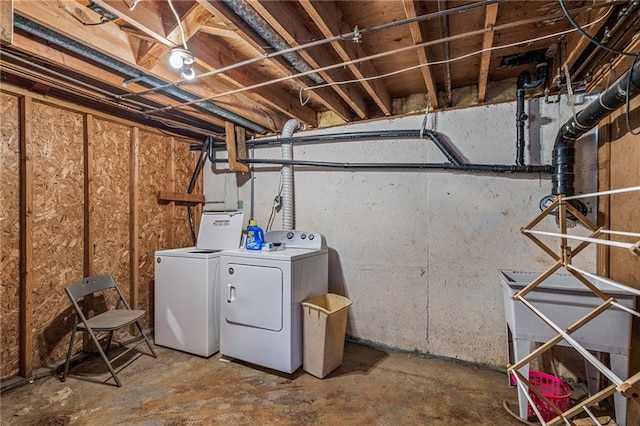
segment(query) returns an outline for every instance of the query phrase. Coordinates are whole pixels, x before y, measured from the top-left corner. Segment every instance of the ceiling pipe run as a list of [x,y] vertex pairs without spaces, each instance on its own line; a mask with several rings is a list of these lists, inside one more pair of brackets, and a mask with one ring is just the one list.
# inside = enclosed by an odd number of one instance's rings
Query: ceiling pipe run
[[153,87],[165,86],[162,92],[179,101],[186,102],[194,102],[195,106],[204,111],[215,115],[223,119],[261,134],[267,133],[269,129],[242,117],[211,102],[200,100],[198,96],[177,87],[173,86],[158,78],[145,74],[134,67],[104,54],[43,26],[20,15],[14,13],[14,24],[16,28],[38,37],[50,43],[74,53],[108,68],[131,79],[135,79],[142,84]]
[[[237,161],[249,164],[268,164],[328,168],[351,169],[407,169],[430,170],[446,170],[462,172],[500,173],[517,173],[521,174],[542,173],[550,174],[553,166],[547,165],[520,165],[476,164],[464,162],[449,145],[446,141],[444,135],[437,132],[422,130],[402,130],[398,131],[382,131],[360,132],[311,136],[272,138],[264,138],[247,141],[247,145],[251,146],[302,143],[314,143],[359,140],[368,140],[379,141],[387,139],[422,139],[427,138],[433,142],[436,146],[451,163],[363,163],[341,162],[326,162],[286,159],[269,159],[239,158]],[[226,163],[228,159],[221,158],[211,160],[217,163]],[[217,143],[213,146],[223,150],[226,145]]]
[[640,61],[636,59],[630,69],[622,76],[606,91],[563,125],[558,132],[553,150],[553,169],[552,180],[553,186],[552,195],[573,195],[575,191],[574,185],[575,141],[594,127],[603,119],[622,106],[629,100],[640,94]]
[[[452,98],[452,87],[450,59],[450,43],[447,41],[442,45],[444,65],[443,64],[444,75],[445,91],[446,95],[445,106],[451,106]],[[449,39],[449,20],[448,15],[441,16],[441,35],[443,39]],[[448,6],[446,0],[439,0],[438,5],[439,11],[447,10]]]
[[524,165],[525,139],[525,123],[529,116],[525,112],[525,98],[526,90],[540,87],[546,81],[547,73],[547,63],[543,62],[537,65],[537,78],[532,83],[530,74],[527,70],[520,73],[517,80],[516,101],[516,126],[517,130],[516,145],[516,165]]
[[[222,0],[230,9],[275,49],[279,51],[285,51],[292,47],[257,13],[253,7],[243,0]],[[296,52],[290,52],[281,54],[293,68],[300,72],[306,72],[314,69]],[[307,76],[316,83],[324,83],[323,78],[316,73],[312,73]]]

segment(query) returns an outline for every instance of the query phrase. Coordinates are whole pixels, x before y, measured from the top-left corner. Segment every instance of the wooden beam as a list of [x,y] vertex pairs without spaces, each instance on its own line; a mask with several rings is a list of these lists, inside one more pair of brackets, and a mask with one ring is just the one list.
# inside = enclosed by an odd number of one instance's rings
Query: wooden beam
[[[353,31],[345,21],[340,10],[334,1],[320,1],[300,0],[300,3],[321,31],[325,38],[329,38],[340,34],[344,34]],[[381,80],[375,79],[368,81],[363,79],[379,76],[379,74],[371,62],[363,62],[359,64],[352,64],[348,66],[355,77],[361,80],[361,84],[385,115],[390,115],[392,108],[392,99],[387,89]],[[367,56],[360,43],[342,43],[334,40],[331,45],[343,61],[348,61],[355,58]]]
[[132,309],[137,309],[139,302],[139,243],[139,188],[138,184],[139,174],[139,148],[140,140],[138,127],[131,127],[130,132],[129,159],[130,163],[129,196],[129,230],[130,240],[129,244],[130,256],[130,303]]
[[[76,104],[52,97],[38,94],[34,94],[23,88],[3,83],[0,92],[11,94],[15,96],[29,96],[41,103],[80,113],[90,114],[94,116],[113,123],[117,123],[126,126],[137,126],[142,130],[157,135],[166,136],[167,132],[158,129],[153,127],[141,125],[130,120],[107,114],[101,111],[81,106]],[[179,136],[181,141],[193,143],[196,141],[188,139],[184,136]]]
[[249,165],[237,162],[238,155],[237,144],[236,126],[232,122],[227,122],[225,128],[226,143],[228,162],[228,167],[230,171],[237,172],[249,172]]
[[[315,111],[301,104],[298,96],[294,96],[274,85],[253,89],[250,94],[256,102],[260,102],[272,109],[290,118],[295,118],[313,127],[317,127],[317,117]],[[218,69],[242,61],[233,51],[223,48],[217,50],[211,49],[211,37],[201,34],[192,39],[189,47],[196,57],[198,62],[209,70]],[[256,84],[267,81],[266,77],[250,67],[232,69],[217,75],[219,79],[226,81],[229,85],[239,88]],[[280,127],[285,124],[278,123]]]
[[[169,181],[168,185],[172,192],[176,192],[176,165],[175,138],[169,138],[167,160],[168,158],[167,170],[169,171],[168,176]],[[169,247],[175,247],[175,228],[176,206],[175,200],[171,200],[168,207],[169,225],[167,231],[167,236]]]
[[[245,23],[219,1],[205,0],[197,0],[200,5],[212,13],[218,22],[238,33],[239,37],[255,52],[253,56],[262,56],[271,52],[260,37]],[[310,97],[311,102],[321,105],[334,112],[344,121],[352,121],[352,115],[345,102],[331,88],[320,88],[306,92]],[[277,74],[277,76],[283,76],[290,75],[292,72],[289,65],[285,63],[283,57],[274,57],[266,60],[269,65],[268,69],[273,69]],[[295,86],[297,91],[303,90],[312,86],[308,79],[296,79],[290,83]]]
[[[95,193],[93,181],[93,145],[93,116],[85,113],[83,125],[84,155],[84,276],[91,276],[95,274],[94,265],[95,254],[94,227],[94,195]],[[93,308],[93,295],[88,295],[82,299],[84,312],[91,312]],[[88,350],[92,344],[90,337],[87,333],[83,333],[83,349]]]
[[14,31],[13,26],[13,0],[0,0],[0,44],[5,45],[9,45],[13,43],[13,35]]
[[20,375],[24,377],[31,377],[34,368],[33,327],[33,227],[33,146],[31,138],[32,132],[32,99],[27,96],[20,98],[20,140],[19,144],[20,166],[20,247],[20,330]]
[[[419,60],[422,65],[420,69],[424,80],[431,107],[433,109],[438,109],[438,93],[430,69],[428,65],[429,61],[425,47],[415,49]],[[424,42],[424,38],[420,27],[420,23],[414,22],[409,25],[414,44],[420,44]],[[414,18],[417,16],[416,1],[414,0],[403,0],[403,4],[407,18]]]
[[[584,52],[586,48],[590,46],[591,42],[580,34],[578,33],[568,35],[566,45],[569,52],[566,56],[566,59],[562,65],[562,69],[566,65],[575,73],[576,71],[572,68],[576,62]],[[582,24],[595,21],[599,18],[609,13],[609,9],[602,9],[598,10],[587,10],[583,18],[576,21]],[[602,27],[606,24],[607,19],[602,19],[602,20],[593,25],[588,28],[585,28],[585,32],[592,37],[599,32]]]
[[483,34],[483,41],[479,75],[478,78],[478,102],[481,103],[485,101],[490,62],[492,52],[490,50],[493,46],[494,36],[494,32],[492,29],[496,24],[499,5],[498,3],[493,3],[495,4],[488,5],[485,10],[485,21],[484,28],[489,30]]
[[157,197],[158,201],[168,202],[195,203],[204,203],[204,196],[199,194],[194,194],[182,193],[167,191],[159,191]]
[[[91,48],[137,68],[144,72],[169,82],[176,81],[179,77],[178,73],[167,64],[156,66],[152,72],[143,69],[137,65],[135,56],[128,35],[121,31],[114,31],[117,25],[112,23],[96,26],[83,26],[59,5],[73,5],[77,3],[67,0],[59,0],[55,2],[46,2],[23,0],[16,0],[14,4],[16,12],[32,20]],[[266,128],[274,129],[274,121],[262,105],[243,95],[235,95],[227,96],[224,108]],[[218,81],[214,87],[201,84],[184,84],[182,88],[199,97],[207,97],[213,92],[223,92],[233,89],[223,81]],[[86,73],[84,68],[77,68],[75,72]],[[156,3],[143,1],[142,3]]]
[[[289,2],[280,2],[270,1],[268,2],[252,2],[251,5],[278,33],[291,46],[299,45],[298,40],[314,40],[318,36],[309,31],[299,14],[293,9],[293,5]],[[333,89],[353,110],[362,120],[368,118],[368,114],[365,100],[361,93],[348,85],[332,85]],[[336,63],[335,59],[326,46],[317,46],[298,51],[301,57],[313,68],[320,68]],[[334,83],[344,80],[333,70],[317,72],[328,83]]]
[[135,9],[131,11],[127,3],[121,0],[93,0],[95,4],[116,15],[123,21],[132,26],[139,29],[159,42],[165,44],[167,43],[167,35],[163,26],[163,21],[156,7],[156,2],[142,1],[137,4]]
[[[189,49],[194,55],[198,64],[208,71],[212,71],[237,62],[230,58],[227,48],[222,45],[212,46],[212,37],[194,37],[204,23],[212,18],[213,14],[198,3],[194,3],[180,19]],[[137,6],[133,13],[123,6],[122,2],[118,3],[108,0],[99,0],[98,3],[107,7],[113,6],[113,12],[126,17],[126,21],[159,41],[155,43],[142,43],[146,48],[139,49],[137,57],[138,65],[151,70],[162,60],[166,61],[171,48],[183,46],[182,34],[177,22],[164,38],[151,31],[145,21],[139,21],[140,16]],[[273,87],[264,87],[244,95],[257,102],[290,118],[296,118],[312,126],[317,126],[317,118],[314,110],[301,106],[298,97]],[[242,70],[234,69],[222,74],[218,74],[214,79],[224,81],[232,88],[237,88],[258,83],[264,81],[264,76],[247,67]],[[277,117],[272,117],[279,126],[283,125],[285,120]],[[135,13],[137,17],[128,16]]]
[[[180,29],[177,23],[172,27],[174,28],[167,33],[166,40],[172,44],[168,45],[162,42],[154,43],[147,43],[148,48],[143,52],[138,52],[138,63],[142,66],[148,69],[152,69],[161,60],[167,60],[171,47],[181,46],[183,42]],[[181,17],[181,21],[187,41],[197,33],[204,24],[212,17],[211,13],[196,3]]]
[[84,275],[89,276],[94,275],[94,229],[93,216],[94,210],[93,195],[95,192],[93,178],[93,116],[85,113],[83,126],[84,140],[84,236],[85,245],[84,252]]

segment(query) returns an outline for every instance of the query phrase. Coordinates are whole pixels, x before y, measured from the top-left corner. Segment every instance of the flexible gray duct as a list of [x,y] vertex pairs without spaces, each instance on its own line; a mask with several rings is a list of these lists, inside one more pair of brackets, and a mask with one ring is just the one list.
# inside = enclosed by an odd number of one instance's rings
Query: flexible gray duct
[[[282,192],[283,230],[289,230],[294,229],[294,197],[293,164],[284,163],[282,169],[282,177],[283,181]],[[282,138],[291,138],[294,132],[302,128],[302,124],[297,119],[289,119],[283,127],[282,134]],[[283,162],[291,162],[293,159],[293,145],[290,143],[285,143],[281,145],[282,155]]]
[[[134,67],[88,47],[80,43],[17,14],[14,14],[14,27],[19,29],[69,51],[95,62],[129,78],[135,79],[142,84],[152,87],[164,86],[169,83],[155,77],[147,75]],[[193,104],[203,110],[224,119],[261,134],[267,133],[268,129],[262,126],[208,101],[200,101]],[[170,86],[160,91],[182,102],[190,102],[197,101],[200,97],[174,86]]]

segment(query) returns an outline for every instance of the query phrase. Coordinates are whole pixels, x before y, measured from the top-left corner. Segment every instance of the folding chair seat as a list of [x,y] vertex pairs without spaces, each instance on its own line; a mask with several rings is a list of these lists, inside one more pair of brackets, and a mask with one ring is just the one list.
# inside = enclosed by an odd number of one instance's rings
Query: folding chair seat
[[[139,321],[145,316],[145,310],[132,310],[115,281],[111,275],[98,275],[83,278],[66,287],[65,291],[71,302],[76,312],[63,374],[62,381],[66,380],[73,349],[76,332],[84,332],[89,334],[99,353],[116,383],[119,388],[121,383],[111,363],[128,353],[145,341],[154,358],[158,357]],[[134,323],[143,338],[123,352],[110,360],[107,355],[112,342],[113,332],[123,328]],[[81,305],[83,297],[101,292],[105,296],[110,292],[117,295],[117,301],[114,308],[89,317]],[[104,351],[96,335],[99,332],[108,332],[109,334],[105,350]],[[129,364],[125,363],[119,370]]]

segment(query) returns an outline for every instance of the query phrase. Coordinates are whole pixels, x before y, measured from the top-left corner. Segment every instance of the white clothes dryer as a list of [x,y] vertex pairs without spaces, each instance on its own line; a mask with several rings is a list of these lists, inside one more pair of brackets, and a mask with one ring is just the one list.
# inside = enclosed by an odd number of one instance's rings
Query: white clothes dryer
[[302,365],[303,349],[302,301],[328,292],[328,253],[324,237],[316,232],[292,231],[272,231],[265,234],[265,241],[276,245],[273,251],[258,251],[242,249],[224,251],[221,255],[221,296],[220,351],[223,355],[287,373],[292,373]]
[[179,350],[201,356],[208,357],[219,351],[219,298],[220,254],[223,249],[240,247],[243,222],[243,212],[223,213],[204,212],[202,216],[196,247],[179,248],[155,252],[154,340],[157,345]]

